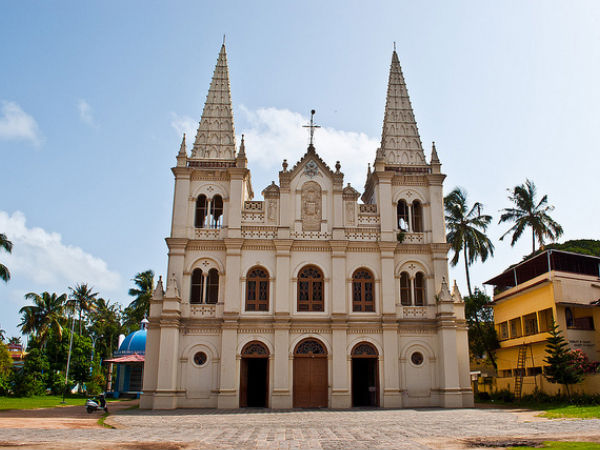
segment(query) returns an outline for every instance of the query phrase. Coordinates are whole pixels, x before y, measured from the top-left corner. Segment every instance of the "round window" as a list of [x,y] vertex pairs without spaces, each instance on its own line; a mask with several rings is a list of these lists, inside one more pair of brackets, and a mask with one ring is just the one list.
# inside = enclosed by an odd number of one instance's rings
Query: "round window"
[[196,365],[201,366],[205,364],[207,360],[207,356],[206,353],[202,352],[197,352],[194,356],[193,360]]
[[424,359],[422,353],[418,352],[414,352],[411,356],[411,360],[413,364],[417,365],[421,365],[423,363]]

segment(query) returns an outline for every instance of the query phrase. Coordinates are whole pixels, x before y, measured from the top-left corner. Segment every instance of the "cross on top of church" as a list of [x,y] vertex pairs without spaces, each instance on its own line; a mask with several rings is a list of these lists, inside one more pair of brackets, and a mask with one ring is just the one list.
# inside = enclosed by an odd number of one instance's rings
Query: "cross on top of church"
[[315,109],[311,110],[311,114],[310,125],[305,125],[302,127],[311,129],[310,130],[310,139],[309,146],[313,146],[314,129],[316,128],[320,128],[320,126],[314,124],[314,116],[316,112]]

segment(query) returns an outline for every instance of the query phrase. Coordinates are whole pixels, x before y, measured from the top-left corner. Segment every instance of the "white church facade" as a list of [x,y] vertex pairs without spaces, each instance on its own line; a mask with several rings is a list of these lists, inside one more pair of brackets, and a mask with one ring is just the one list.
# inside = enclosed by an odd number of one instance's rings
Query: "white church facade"
[[166,290],[160,280],[151,300],[141,409],[267,407],[272,408],[377,406],[387,408],[412,407],[466,407],[474,405],[470,385],[467,331],[463,302],[456,286],[449,290],[443,202],[443,178],[435,146],[427,163],[397,55],[393,51],[380,149],[373,149],[374,165],[368,168],[363,195],[345,182],[339,161],[332,168],[321,159],[312,141],[302,159],[290,167],[284,159],[278,181],[262,190],[263,200],[255,202],[247,160],[252,158],[251,143],[236,145],[226,52],[222,45],[193,147],[189,153],[184,138],[173,170],[175,187],[171,234],[166,240],[169,250]]

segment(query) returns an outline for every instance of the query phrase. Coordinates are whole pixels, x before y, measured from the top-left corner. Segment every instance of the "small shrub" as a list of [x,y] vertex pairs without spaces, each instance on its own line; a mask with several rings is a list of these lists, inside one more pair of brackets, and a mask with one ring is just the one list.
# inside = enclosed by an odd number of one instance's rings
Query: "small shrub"
[[510,403],[514,402],[515,398],[513,393],[507,389],[502,389],[504,390],[498,390],[494,392],[490,395],[492,400],[493,401],[497,401],[506,403]]

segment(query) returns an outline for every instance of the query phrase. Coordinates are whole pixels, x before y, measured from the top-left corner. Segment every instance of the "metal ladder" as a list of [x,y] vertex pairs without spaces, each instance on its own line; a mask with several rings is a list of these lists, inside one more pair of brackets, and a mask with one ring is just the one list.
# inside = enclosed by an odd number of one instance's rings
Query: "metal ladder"
[[525,369],[526,355],[527,349],[527,345],[523,345],[519,347],[519,351],[517,361],[517,367],[515,370],[515,386],[514,393],[515,399],[520,400],[522,393],[523,380]]

